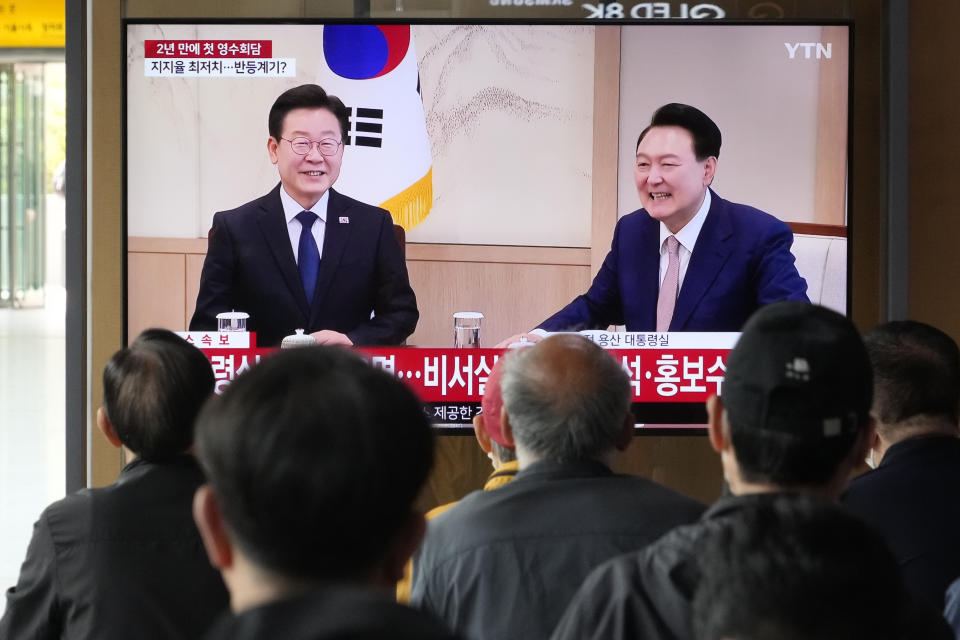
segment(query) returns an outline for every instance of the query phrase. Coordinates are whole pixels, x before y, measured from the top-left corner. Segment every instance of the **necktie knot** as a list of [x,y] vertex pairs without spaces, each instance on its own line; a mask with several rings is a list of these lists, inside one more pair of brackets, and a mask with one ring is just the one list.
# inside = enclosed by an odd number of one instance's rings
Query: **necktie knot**
[[309,231],[312,227],[314,223],[318,218],[318,215],[311,211],[305,210],[297,214],[295,217],[300,223],[303,229]]
[[677,239],[674,235],[669,235],[666,240],[667,244],[667,250],[669,255],[674,256],[674,255],[679,256],[679,243]]

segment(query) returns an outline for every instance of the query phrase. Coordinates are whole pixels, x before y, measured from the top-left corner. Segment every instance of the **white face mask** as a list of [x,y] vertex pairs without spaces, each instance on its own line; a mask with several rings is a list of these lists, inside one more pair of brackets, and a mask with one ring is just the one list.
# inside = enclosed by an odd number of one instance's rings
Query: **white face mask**
[[872,469],[876,469],[876,464],[874,460],[874,448],[870,448],[868,457],[865,460],[866,464]]

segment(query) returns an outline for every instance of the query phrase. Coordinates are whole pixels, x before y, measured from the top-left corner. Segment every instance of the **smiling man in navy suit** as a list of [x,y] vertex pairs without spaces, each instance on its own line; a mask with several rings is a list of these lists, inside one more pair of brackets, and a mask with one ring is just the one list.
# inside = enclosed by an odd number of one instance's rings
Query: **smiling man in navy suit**
[[808,301],[806,282],[797,272],[791,250],[793,235],[786,223],[755,208],[726,201],[709,188],[715,175],[721,143],[720,129],[706,114],[691,106],[671,102],[656,111],[649,126],[639,135],[636,152],[635,181],[643,208],[619,219],[611,248],[589,290],[539,325],[537,332],[509,337],[505,344],[525,337],[538,341],[543,332],[606,328],[610,325],[626,325],[627,331],[739,331],[746,319],[762,305],[781,300]]
[[341,101],[314,84],[305,84],[281,93],[270,110],[267,149],[271,160],[278,168],[280,183],[270,193],[230,211],[214,214],[191,331],[217,329],[216,314],[233,309],[250,313],[248,328],[257,333],[258,346],[274,346],[298,327],[313,335],[320,344],[398,345],[414,331],[419,317],[414,293],[410,286],[404,256],[396,239],[390,213],[350,198],[331,189],[339,174],[349,125],[347,110]]

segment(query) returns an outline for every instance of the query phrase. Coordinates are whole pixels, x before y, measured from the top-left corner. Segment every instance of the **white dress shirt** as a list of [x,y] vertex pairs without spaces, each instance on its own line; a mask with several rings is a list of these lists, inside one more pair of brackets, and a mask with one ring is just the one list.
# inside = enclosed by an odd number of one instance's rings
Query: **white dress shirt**
[[[287,229],[295,261],[298,262],[299,242],[302,229],[302,225],[296,216],[305,209],[292,198],[281,184],[280,196],[287,225]],[[329,189],[323,195],[317,203],[308,210],[316,214],[318,218],[311,227],[312,235],[316,241],[319,253],[322,259],[329,194]]]
[[663,222],[660,222],[660,243],[659,284],[662,285],[667,270],[669,259],[666,240],[671,235],[675,236],[679,244],[679,272],[678,291],[681,289],[693,250],[703,225],[711,204],[711,192],[707,189],[701,206],[693,218],[676,234],[672,234]]

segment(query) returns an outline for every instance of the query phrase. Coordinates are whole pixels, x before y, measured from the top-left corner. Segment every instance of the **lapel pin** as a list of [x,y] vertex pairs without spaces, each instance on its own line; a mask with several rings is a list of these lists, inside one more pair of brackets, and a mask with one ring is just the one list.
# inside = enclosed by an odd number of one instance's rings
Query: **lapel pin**
[[342,223],[349,223],[349,217],[345,216],[340,216],[339,218],[339,222]]

